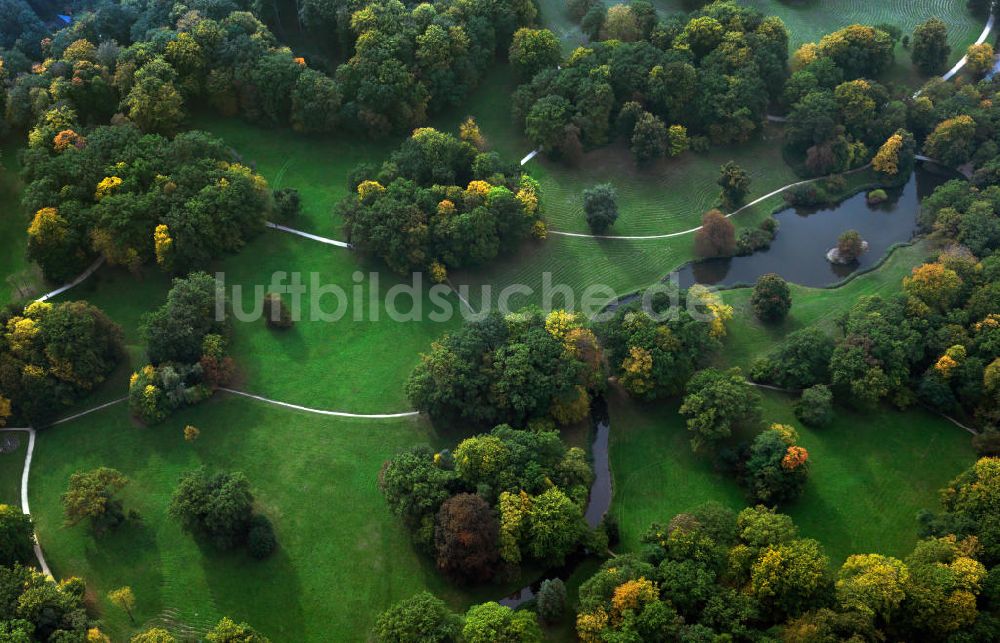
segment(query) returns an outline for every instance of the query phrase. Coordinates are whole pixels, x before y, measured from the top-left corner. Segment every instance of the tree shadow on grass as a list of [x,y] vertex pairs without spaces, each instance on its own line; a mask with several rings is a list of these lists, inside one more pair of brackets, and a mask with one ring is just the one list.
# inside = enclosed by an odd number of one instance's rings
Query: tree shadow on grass
[[162,594],[163,576],[160,564],[161,559],[157,552],[158,546],[154,530],[142,520],[129,519],[117,528],[99,536],[94,536],[87,525],[79,525],[71,528],[86,531],[82,536],[87,539],[84,549],[88,570],[102,570],[107,574],[103,580],[93,579],[102,589],[109,590],[126,585],[133,587],[136,599],[135,613],[140,616],[158,613],[162,608]]
[[257,560],[248,555],[244,548],[224,553],[200,542],[204,575],[212,594],[212,599],[219,612],[237,621],[244,621],[275,641],[307,641],[306,620],[302,605],[302,589],[299,575],[287,553],[279,541],[276,551],[265,560]]

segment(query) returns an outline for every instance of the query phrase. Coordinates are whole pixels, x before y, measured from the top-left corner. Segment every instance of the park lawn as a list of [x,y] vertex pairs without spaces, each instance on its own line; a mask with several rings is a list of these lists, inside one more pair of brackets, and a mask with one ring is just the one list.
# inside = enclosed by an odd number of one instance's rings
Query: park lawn
[[192,128],[206,130],[220,137],[235,150],[244,162],[252,167],[265,178],[272,189],[294,188],[299,191],[301,199],[301,212],[296,219],[281,223],[323,236],[339,239],[343,237],[340,220],[334,216],[334,206],[348,191],[347,176],[360,163],[380,164],[399,143],[399,138],[391,137],[381,140],[367,139],[346,135],[299,134],[289,129],[259,127],[237,118],[228,118],[204,112],[193,119]]
[[[607,239],[564,236],[550,233],[545,241],[528,240],[515,253],[497,258],[488,266],[454,271],[449,278],[476,310],[482,310],[486,304],[495,309],[504,301],[508,302],[507,308],[513,310],[528,304],[572,308],[592,317],[606,304],[614,299],[646,288],[664,278],[686,262],[694,260],[694,233],[687,233],[676,237],[653,239]],[[737,232],[746,227],[754,227],[770,214],[781,201],[780,197],[773,197],[733,217]],[[505,291],[510,296],[503,299]]]
[[6,432],[0,433],[0,439],[10,436],[15,437],[19,443],[16,449],[6,453],[0,453],[0,504],[8,504],[20,508],[20,487],[24,461],[27,449],[29,434],[23,430],[18,432]]
[[[275,641],[363,640],[379,613],[392,603],[425,588],[446,599],[457,609],[505,595],[518,584],[484,587],[466,594],[443,582],[430,560],[416,553],[402,524],[390,514],[376,484],[382,462],[400,450],[422,443],[440,446],[437,436],[423,419],[363,420],[326,417],[286,410],[255,401],[221,394],[209,401],[176,414],[161,425],[147,428],[134,425],[121,405],[39,432],[31,478],[31,498],[41,544],[57,578],[77,575],[87,580],[89,598],[113,640],[125,640],[129,632],[151,625],[166,626],[181,635],[189,625],[197,636],[224,615],[249,622]],[[244,471],[253,486],[258,508],[274,522],[279,548],[271,558],[258,563],[241,551],[225,553],[200,545],[165,515],[171,494],[180,474],[203,465],[216,470]],[[131,479],[122,495],[126,510],[137,510],[143,519],[96,540],[85,526],[64,527],[60,499],[71,473],[100,466],[116,467]],[[137,601],[135,626],[106,600],[107,591],[125,585],[133,587]],[[189,423],[202,430],[197,442],[184,443],[181,429]]]
[[837,406],[835,420],[827,427],[812,429],[797,421],[793,412],[794,396],[764,390],[764,421],[791,424],[800,432],[800,443],[810,454],[810,477],[803,495],[784,511],[793,517],[802,535],[822,541],[833,563],[839,565],[850,554],[875,552],[902,558],[910,552],[918,537],[917,513],[922,509],[938,510],[938,491],[976,460],[969,433],[944,419],[920,408],[901,411],[886,406],[872,412],[858,412]]
[[21,205],[21,195],[22,183],[19,176],[21,168],[19,154],[24,145],[19,135],[10,135],[0,145],[0,228],[0,304],[26,299],[42,292],[43,286],[40,272],[34,264],[29,263],[27,256],[27,229],[30,219],[23,211]]
[[[812,431],[795,420],[789,396],[765,392],[764,420],[792,424],[799,429],[801,445],[810,452],[810,478],[802,498],[781,510],[794,518],[802,535],[822,541],[833,563],[839,565],[849,554],[874,552],[903,557],[917,540],[916,512],[937,507],[937,491],[976,459],[968,434],[945,420],[921,410],[901,412],[884,408],[864,415],[837,408],[837,418],[830,426]],[[652,521],[667,522],[674,515],[712,499],[737,510],[748,504],[742,490],[728,474],[715,470],[710,457],[692,454],[684,418],[677,413],[678,401],[639,404],[615,392],[611,397],[611,459],[615,482],[613,512],[622,530],[622,550],[633,551],[640,546],[639,538]]]
[[666,523],[675,515],[709,501],[718,502],[734,510],[740,510],[746,503],[742,492],[734,480],[713,468],[711,462],[692,453],[684,420],[678,413],[679,402],[674,400],[645,403],[631,399],[618,388],[609,390],[608,401],[611,424],[610,443],[610,457],[613,480],[613,500],[611,513],[618,521],[621,533],[620,551],[637,551],[641,546],[640,538],[652,522]]
[[757,319],[750,305],[751,287],[720,291],[724,301],[734,307],[734,317],[729,323],[727,336],[723,342],[723,349],[716,360],[719,366],[740,366],[747,370],[755,358],[765,356],[776,348],[789,333],[814,325],[833,335],[836,330],[835,323],[837,318],[850,310],[861,296],[877,296],[888,297],[900,292],[902,279],[933,254],[931,244],[924,239],[911,245],[896,248],[881,265],[838,286],[829,288],[813,288],[790,283],[792,305],[788,317],[780,323],[766,324]]
[[[443,299],[431,298],[427,283],[416,289],[422,321],[395,321],[389,316],[387,295],[394,286],[410,283],[377,264],[364,263],[354,252],[269,229],[250,242],[240,253],[223,258],[210,272],[222,278],[233,306],[252,314],[255,287],[261,296],[275,284],[287,284],[290,278],[273,278],[276,273],[298,273],[309,290],[302,298],[301,320],[285,332],[268,329],[262,317],[247,321],[233,318],[230,350],[238,369],[236,388],[294,404],[359,413],[388,413],[410,410],[403,388],[406,377],[433,341],[460,325],[459,302],[452,294]],[[138,279],[124,270],[105,268],[61,299],[85,299],[102,308],[123,327],[133,369],[146,362],[139,327],[144,314],[164,304],[170,280],[155,268],[147,268]],[[345,294],[344,313],[337,321],[324,321],[312,313],[311,279],[314,274],[320,286],[337,285]],[[413,299],[404,294],[395,299],[395,309],[404,316],[413,310]],[[327,295],[318,301],[323,312],[332,314],[339,308],[335,295]],[[446,304],[455,314],[443,321],[433,321],[429,315]],[[125,394],[124,378],[116,379],[121,385],[114,397]],[[358,293],[363,306],[356,306]]]

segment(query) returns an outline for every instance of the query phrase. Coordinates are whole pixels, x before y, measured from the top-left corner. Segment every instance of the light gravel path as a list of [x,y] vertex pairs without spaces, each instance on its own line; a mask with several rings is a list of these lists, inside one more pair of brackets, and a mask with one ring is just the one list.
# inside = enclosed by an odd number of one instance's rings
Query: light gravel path
[[272,222],[267,222],[266,227],[296,235],[315,241],[326,244],[349,249],[354,248],[351,244],[341,241],[317,235]]
[[[2,428],[0,431],[5,432],[26,432],[28,435],[28,443],[22,471],[21,484],[21,512],[27,515],[31,514],[28,495],[30,473],[35,443],[36,433],[33,428]],[[37,537],[37,532],[33,538],[33,548],[41,570],[46,575],[51,577],[52,573],[45,559]]]
[[[963,55],[963,57],[947,72],[940,77],[947,82],[958,73],[967,63],[967,55]],[[988,19],[981,34],[975,42],[976,45],[981,44],[987,39],[994,25],[995,17],[992,13]]]
[[313,408],[280,401],[249,393],[220,386],[219,390],[232,394],[253,399],[270,404],[296,410],[327,416],[367,419],[387,419],[407,417],[411,417],[419,415],[419,411],[414,411],[384,414],[361,414]]

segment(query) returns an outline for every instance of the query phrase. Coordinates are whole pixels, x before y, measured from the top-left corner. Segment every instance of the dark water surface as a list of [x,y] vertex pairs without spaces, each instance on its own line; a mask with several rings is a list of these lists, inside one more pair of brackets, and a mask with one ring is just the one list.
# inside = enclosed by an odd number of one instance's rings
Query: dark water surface
[[[862,270],[876,264],[893,244],[910,240],[916,231],[920,200],[931,194],[938,185],[961,176],[947,169],[928,163],[920,163],[905,186],[887,191],[890,199],[878,205],[868,205],[866,198],[867,192],[862,192],[848,198],[834,206],[821,208],[789,208],[774,214],[780,226],[770,248],[748,256],[705,260],[686,264],[677,271],[680,287],[686,288],[694,284],[726,286],[741,284],[752,284],[763,274],[776,273],[788,281],[807,286],[821,287],[837,283],[856,270]],[[857,262],[845,265],[833,264],[826,259],[826,252],[835,246],[839,235],[850,229],[856,229],[870,246]]]

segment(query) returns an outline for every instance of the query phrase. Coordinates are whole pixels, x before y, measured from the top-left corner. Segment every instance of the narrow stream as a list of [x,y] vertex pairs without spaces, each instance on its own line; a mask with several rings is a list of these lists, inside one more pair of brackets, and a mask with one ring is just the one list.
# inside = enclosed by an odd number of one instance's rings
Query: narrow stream
[[[584,518],[591,529],[598,526],[610,508],[612,497],[612,488],[609,452],[610,420],[605,400],[601,398],[594,401],[591,416],[595,432],[594,439],[591,446],[591,456],[595,476],[591,488]],[[577,551],[569,556],[564,564],[560,567],[547,570],[537,581],[521,589],[498,601],[502,605],[513,609],[534,598],[535,593],[543,580],[557,577],[566,580],[583,560],[589,555],[583,551]]]

